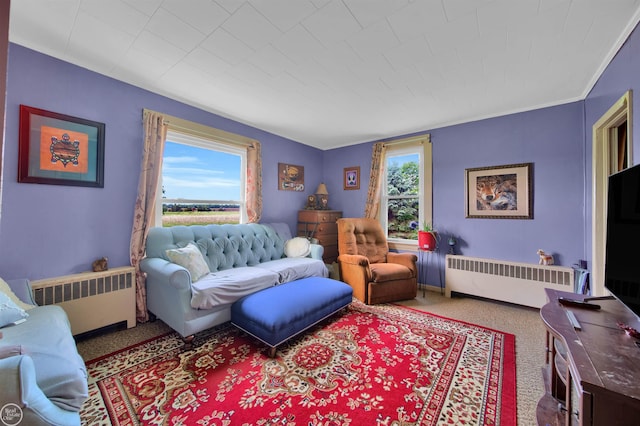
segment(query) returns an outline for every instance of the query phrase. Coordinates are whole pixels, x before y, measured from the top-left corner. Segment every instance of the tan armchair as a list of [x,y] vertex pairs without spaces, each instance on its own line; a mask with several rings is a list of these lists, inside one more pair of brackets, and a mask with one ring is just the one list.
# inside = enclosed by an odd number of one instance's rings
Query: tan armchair
[[338,232],[338,260],[341,279],[353,288],[353,295],[361,301],[367,304],[383,303],[415,298],[417,294],[417,255],[410,253],[395,253],[389,251],[385,234],[379,222],[375,219],[357,218],[343,218],[337,220]]

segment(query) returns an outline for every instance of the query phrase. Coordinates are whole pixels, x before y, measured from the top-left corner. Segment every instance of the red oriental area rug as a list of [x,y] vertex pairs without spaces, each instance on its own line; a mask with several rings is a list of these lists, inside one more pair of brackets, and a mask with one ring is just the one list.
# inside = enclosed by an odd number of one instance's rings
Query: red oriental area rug
[[198,347],[189,351],[182,350],[182,341],[175,332],[87,363],[91,395],[81,413],[83,423],[94,425],[337,425],[516,425],[515,336],[509,334],[399,306],[389,305],[368,306],[355,301],[350,307],[281,347],[273,360],[267,357],[264,345],[228,324],[197,335]]

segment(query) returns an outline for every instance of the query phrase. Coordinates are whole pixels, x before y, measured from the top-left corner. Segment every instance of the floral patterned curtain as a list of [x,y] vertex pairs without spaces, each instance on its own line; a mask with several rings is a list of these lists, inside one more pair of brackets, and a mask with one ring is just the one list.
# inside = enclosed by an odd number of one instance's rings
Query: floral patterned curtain
[[246,208],[249,223],[255,223],[260,221],[262,210],[262,180],[261,147],[260,143],[256,141],[247,147],[247,163],[246,186]]
[[373,145],[373,150],[371,167],[369,183],[364,215],[365,218],[377,218],[380,205],[381,179],[384,174],[384,160],[386,149],[385,143],[379,142]]
[[130,256],[131,264],[136,270],[136,314],[138,322],[145,322],[149,319],[146,307],[146,287],[144,274],[140,271],[139,264],[145,254],[145,244],[147,235],[155,213],[156,194],[158,187],[159,178],[162,168],[163,153],[168,126],[163,115],[152,111],[145,111],[143,121],[143,153],[138,188],[138,194],[135,205],[134,216],[130,247]]

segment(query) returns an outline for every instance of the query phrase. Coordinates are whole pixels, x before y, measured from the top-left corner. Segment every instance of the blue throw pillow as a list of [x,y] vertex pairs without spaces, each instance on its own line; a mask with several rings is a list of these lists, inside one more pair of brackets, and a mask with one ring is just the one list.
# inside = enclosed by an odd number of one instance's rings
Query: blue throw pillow
[[17,321],[27,318],[28,314],[23,309],[18,306],[10,299],[8,295],[3,292],[0,292],[0,328],[16,322]]

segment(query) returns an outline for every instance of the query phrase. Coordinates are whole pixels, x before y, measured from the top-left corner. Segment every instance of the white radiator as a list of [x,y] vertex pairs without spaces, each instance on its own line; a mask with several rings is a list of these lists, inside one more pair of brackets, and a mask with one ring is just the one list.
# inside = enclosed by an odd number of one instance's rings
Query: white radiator
[[55,304],[61,306],[65,311],[70,320],[73,336],[107,326],[126,321],[128,329],[136,325],[135,308],[135,267],[119,267],[100,272],[88,272],[52,278],[31,281],[34,299],[39,306]]
[[548,288],[570,292],[574,292],[574,269],[569,267],[521,263],[456,255],[446,255],[445,277],[446,295],[451,298],[451,293],[459,293],[477,296],[527,306],[539,308],[548,302],[544,290]]

